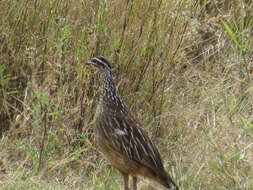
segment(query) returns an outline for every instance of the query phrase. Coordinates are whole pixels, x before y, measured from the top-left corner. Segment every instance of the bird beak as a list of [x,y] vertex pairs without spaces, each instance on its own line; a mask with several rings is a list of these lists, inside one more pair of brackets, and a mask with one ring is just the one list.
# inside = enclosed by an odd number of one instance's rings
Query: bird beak
[[92,65],[93,63],[89,60],[85,62],[85,65]]

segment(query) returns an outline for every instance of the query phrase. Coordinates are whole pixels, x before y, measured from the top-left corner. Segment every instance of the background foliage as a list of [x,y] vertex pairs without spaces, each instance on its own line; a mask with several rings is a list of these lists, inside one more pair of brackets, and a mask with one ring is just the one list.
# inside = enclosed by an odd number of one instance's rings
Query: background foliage
[[[130,0],[93,1],[81,0],[72,1],[50,0],[39,1],[35,0],[3,0],[0,4],[0,167],[0,188],[9,190],[24,189],[119,189],[121,180],[118,174],[101,156],[93,146],[92,120],[99,95],[99,75],[83,66],[85,61],[95,55],[103,55],[111,61],[119,90],[124,99],[132,110],[142,122],[144,127],[160,148],[166,168],[183,190],[210,189],[224,190],[253,189],[253,100],[252,96],[253,86],[253,53],[252,49],[253,33],[253,2],[248,0],[203,1],[181,0],[134,1]],[[142,190],[152,189],[152,183],[140,182]]]

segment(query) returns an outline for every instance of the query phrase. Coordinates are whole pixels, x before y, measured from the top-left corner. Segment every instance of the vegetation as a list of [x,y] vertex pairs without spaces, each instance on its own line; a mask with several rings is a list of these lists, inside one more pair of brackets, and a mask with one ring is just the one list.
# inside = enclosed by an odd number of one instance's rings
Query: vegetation
[[[25,1],[3,0],[0,4],[0,162],[0,190],[30,190],[35,189],[56,190],[73,189],[116,190],[120,188],[119,175],[97,151],[93,145],[92,121],[98,98],[99,76],[83,66],[85,61],[95,55],[103,55],[111,61],[115,71],[114,75],[118,83],[119,91],[131,109],[143,123],[144,128],[148,131],[158,146],[164,159],[165,166],[182,190],[226,190],[253,189],[253,70],[252,44],[253,40],[253,3],[249,0],[214,1],[172,0],[143,1],[123,0],[99,1],[23,0]],[[152,182],[141,181],[140,186],[146,190],[151,189]]]

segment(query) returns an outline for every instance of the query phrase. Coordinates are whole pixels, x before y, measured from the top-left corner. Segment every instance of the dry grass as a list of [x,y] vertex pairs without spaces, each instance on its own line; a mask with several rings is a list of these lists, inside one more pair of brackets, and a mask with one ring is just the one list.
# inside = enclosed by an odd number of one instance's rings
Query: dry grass
[[[135,1],[126,0],[98,1],[62,1],[58,0],[32,1],[18,1],[2,0],[0,6],[0,121],[0,187],[5,190],[60,189],[73,189],[114,190],[119,189],[121,181],[119,176],[92,146],[92,120],[98,96],[98,76],[84,67],[83,62],[94,55],[104,55],[112,62],[119,90],[125,100],[141,121],[161,150],[166,168],[183,190],[224,190],[253,189],[253,79],[252,37],[253,21],[253,2],[244,0],[235,0],[222,2],[210,0],[202,1],[183,0]],[[144,181],[141,189],[155,189]]]

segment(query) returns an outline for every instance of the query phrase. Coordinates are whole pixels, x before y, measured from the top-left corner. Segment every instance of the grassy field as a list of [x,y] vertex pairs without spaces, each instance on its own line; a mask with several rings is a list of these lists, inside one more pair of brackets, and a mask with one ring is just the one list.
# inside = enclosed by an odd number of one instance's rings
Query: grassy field
[[[2,0],[0,6],[0,190],[119,190],[122,180],[120,176],[97,151],[93,144],[93,127],[92,122],[99,95],[99,74],[86,68],[83,63],[94,55],[102,55],[108,58],[113,65],[115,78],[120,93],[131,109],[135,113],[159,148],[163,158],[165,167],[182,190],[253,190],[253,184],[253,2],[249,0],[226,0],[222,1],[206,0],[158,0],[154,1],[122,0],[73,0],[26,0],[20,1]],[[140,184],[142,190],[156,190],[161,188],[152,182],[143,180]]]

